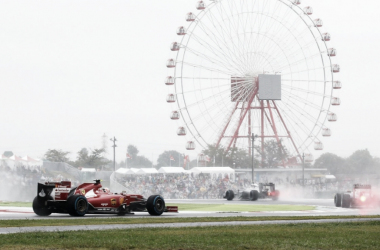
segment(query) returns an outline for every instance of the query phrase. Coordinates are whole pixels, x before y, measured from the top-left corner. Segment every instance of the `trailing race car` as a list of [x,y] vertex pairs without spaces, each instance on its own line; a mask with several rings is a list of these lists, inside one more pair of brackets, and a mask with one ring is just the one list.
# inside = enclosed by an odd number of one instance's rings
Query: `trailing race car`
[[235,192],[232,190],[227,190],[224,197],[222,197],[228,200],[233,200],[236,194],[240,200],[248,200],[255,201],[260,198],[272,198],[272,200],[277,200],[279,196],[279,191],[275,189],[275,184],[271,183],[260,183],[258,184],[251,184],[251,187],[248,188],[242,191],[238,190],[239,191]]
[[371,185],[354,184],[353,187],[353,191],[348,191],[344,193],[336,193],[335,197],[334,198],[334,202],[336,207],[342,207],[346,208],[355,207],[365,207],[378,206],[380,205],[379,201],[379,197],[375,196],[372,192]]
[[99,180],[94,180],[96,183],[84,183],[76,187],[71,188],[71,181],[51,182],[47,182],[44,184],[38,183],[37,194],[33,201],[33,209],[36,214],[40,216],[47,216],[53,213],[67,213],[73,216],[83,216],[86,214],[116,214],[121,215],[130,214],[134,211],[146,211],[151,215],[158,216],[165,212],[178,212],[178,207],[170,206],[165,206],[165,200],[159,195],[152,195],[146,200],[142,195],[128,194],[124,191],[120,193],[111,193],[107,188],[103,188]]

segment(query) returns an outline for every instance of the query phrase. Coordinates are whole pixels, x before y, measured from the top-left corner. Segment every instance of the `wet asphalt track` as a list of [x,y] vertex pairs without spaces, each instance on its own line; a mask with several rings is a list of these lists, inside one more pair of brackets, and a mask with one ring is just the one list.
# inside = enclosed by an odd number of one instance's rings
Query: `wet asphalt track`
[[[248,216],[317,216],[340,215],[380,215],[380,208],[368,208],[364,209],[352,208],[336,208],[333,203],[333,199],[295,199],[272,201],[273,200],[243,201],[238,200],[228,201],[224,200],[166,200],[166,203],[227,204],[263,204],[267,205],[276,204],[301,205],[309,205],[317,207],[313,210],[301,211],[275,211],[253,212],[205,212],[179,211],[179,213],[165,213],[160,217],[225,217]],[[0,234],[23,232],[42,231],[60,231],[83,230],[127,229],[130,228],[155,227],[185,227],[231,225],[275,224],[292,223],[308,223],[317,222],[315,223],[332,222],[355,221],[357,219],[336,219],[332,220],[315,220],[285,221],[237,222],[225,222],[221,223],[217,222],[207,223],[179,223],[153,224],[143,225],[139,224],[119,225],[98,225],[88,226],[32,227],[10,228],[0,228]],[[24,207],[0,207],[0,221],[12,219],[59,219],[63,218],[74,219],[78,217],[72,217],[66,214],[53,214],[47,217],[41,217],[34,214],[32,208]],[[145,212],[138,212],[132,215],[125,215],[131,218],[150,218],[151,216]],[[81,218],[113,218],[118,215],[93,215],[89,214]],[[380,220],[380,219],[368,219],[371,220]]]

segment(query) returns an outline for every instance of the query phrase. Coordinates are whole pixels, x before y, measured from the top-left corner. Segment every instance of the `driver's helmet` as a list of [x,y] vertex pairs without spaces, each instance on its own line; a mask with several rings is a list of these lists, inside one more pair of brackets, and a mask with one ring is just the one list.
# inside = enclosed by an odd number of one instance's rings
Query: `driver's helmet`
[[110,192],[109,188],[103,188],[103,192],[108,193]]

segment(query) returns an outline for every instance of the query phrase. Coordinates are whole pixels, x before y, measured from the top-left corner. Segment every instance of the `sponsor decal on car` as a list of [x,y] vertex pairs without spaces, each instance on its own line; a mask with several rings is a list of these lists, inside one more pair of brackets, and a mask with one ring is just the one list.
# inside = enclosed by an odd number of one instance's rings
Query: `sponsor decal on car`
[[120,197],[119,200],[119,204],[123,204],[124,200],[124,197]]
[[107,206],[109,204],[107,203],[101,203],[101,206]]
[[168,206],[166,207],[167,211],[168,212],[178,212],[178,207],[176,206]]
[[80,189],[80,191],[82,194],[83,195],[87,194],[86,193],[84,189]]
[[116,206],[116,199],[114,198],[111,199],[111,204],[112,206]]

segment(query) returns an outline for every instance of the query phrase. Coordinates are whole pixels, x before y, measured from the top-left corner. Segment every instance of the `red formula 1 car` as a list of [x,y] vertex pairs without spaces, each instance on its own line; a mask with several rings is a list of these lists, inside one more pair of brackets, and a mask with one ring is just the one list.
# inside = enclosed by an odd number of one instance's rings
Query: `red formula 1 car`
[[165,212],[178,212],[178,207],[170,206],[165,206],[165,200],[159,195],[152,195],[146,200],[142,195],[128,194],[124,191],[120,193],[111,193],[107,188],[103,188],[99,180],[94,180],[94,183],[84,183],[76,187],[71,187],[71,181],[51,182],[47,182],[44,184],[38,183],[37,194],[33,201],[33,209],[36,214],[40,216],[47,216],[53,213],[67,213],[73,216],[83,216],[86,214],[116,214],[121,215],[130,214],[134,211],[146,211],[151,215],[157,216]]

